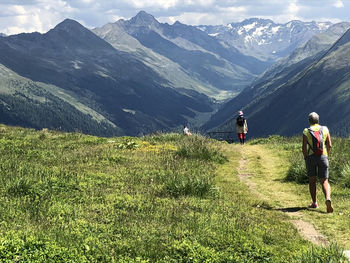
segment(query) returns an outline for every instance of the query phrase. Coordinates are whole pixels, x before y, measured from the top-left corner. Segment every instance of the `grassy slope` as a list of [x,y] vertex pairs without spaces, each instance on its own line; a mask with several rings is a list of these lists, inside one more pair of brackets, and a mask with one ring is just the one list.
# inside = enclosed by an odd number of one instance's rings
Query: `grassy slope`
[[[39,82],[35,82],[19,75],[11,70],[0,64],[0,107],[2,103],[9,110],[8,114],[16,116],[17,124],[21,122],[27,122],[29,127],[57,127],[62,126],[63,129],[70,130],[74,130],[71,126],[78,125],[74,128],[95,134],[110,134],[119,135],[124,134],[122,130],[102,115],[79,101],[79,99],[70,94],[66,91],[56,86]],[[21,110],[19,106],[25,105],[27,108]],[[39,109],[47,114],[40,115]],[[64,121],[76,118],[74,122]],[[83,119],[78,123],[78,118]],[[35,115],[30,110],[35,111]],[[6,122],[10,124],[15,122]]]
[[[337,166],[346,166],[345,161],[340,164],[335,163],[341,158],[338,156],[344,154],[344,149],[341,145],[345,144],[344,139],[334,138],[333,141],[334,146],[333,153],[330,158],[330,175],[334,213],[327,215],[321,185],[317,184],[318,192],[318,199],[320,208],[316,210],[312,209],[305,209],[311,201],[307,184],[298,184],[286,180],[287,175],[291,170],[292,165],[294,173],[304,174],[304,166],[302,159],[300,140],[293,139],[289,143],[285,141],[281,143],[273,139],[269,142],[259,143],[255,145],[248,146],[243,153],[250,161],[249,165],[251,172],[259,175],[251,178],[259,188],[259,192],[263,200],[267,200],[272,209],[289,208],[300,208],[299,213],[302,213],[302,217],[316,226],[321,233],[328,237],[329,241],[338,243],[346,249],[350,250],[350,223],[348,219],[350,215],[350,189],[340,182],[345,178],[337,178],[336,172]],[[305,180],[307,181],[306,173]]]
[[[136,138],[124,137],[107,139],[73,133],[41,132],[25,129],[0,126],[0,257],[2,261],[63,262],[294,262],[301,262],[299,255],[309,253],[317,257],[328,253],[337,258],[337,251],[315,248],[301,238],[282,213],[277,211],[260,209],[257,205],[262,203],[235,175],[241,152],[230,145],[213,142],[197,136],[187,137],[173,134]],[[222,155],[220,149],[224,150],[227,158]]]
[[22,93],[32,99],[39,101],[43,103],[46,101],[46,97],[41,97],[34,93],[29,87],[34,85],[38,90],[42,90],[62,99],[64,101],[71,105],[84,114],[89,115],[96,121],[100,122],[103,121],[108,122],[111,126],[115,127],[115,125],[109,121],[103,116],[92,109],[83,104],[78,101],[78,99],[73,97],[64,90],[59,88],[59,87],[38,82],[34,82],[26,78],[20,76],[14,72],[0,64],[0,94],[7,94]]

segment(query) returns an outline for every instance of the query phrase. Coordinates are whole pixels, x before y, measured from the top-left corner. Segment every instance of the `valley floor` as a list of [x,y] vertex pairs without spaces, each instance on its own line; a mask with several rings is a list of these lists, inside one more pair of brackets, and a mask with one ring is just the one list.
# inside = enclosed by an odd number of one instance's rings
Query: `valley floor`
[[226,152],[240,152],[236,156],[240,156],[237,174],[241,181],[247,185],[252,193],[261,201],[259,208],[269,210],[274,210],[288,215],[288,221],[295,226],[301,236],[314,244],[326,246],[332,243],[337,243],[346,250],[345,253],[349,254],[350,246],[350,200],[349,195],[346,190],[337,188],[337,186],[332,186],[333,194],[332,199],[335,213],[327,214],[322,191],[321,186],[318,184],[318,202],[320,206],[318,209],[309,209],[307,205],[311,202],[308,190],[308,185],[302,185],[284,181],[290,165],[287,152],[278,151],[265,145],[226,145]]

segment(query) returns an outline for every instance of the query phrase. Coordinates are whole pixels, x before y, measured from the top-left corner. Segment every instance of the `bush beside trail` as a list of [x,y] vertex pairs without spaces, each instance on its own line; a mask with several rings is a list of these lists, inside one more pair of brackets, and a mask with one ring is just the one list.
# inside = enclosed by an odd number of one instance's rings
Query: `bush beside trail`
[[[329,159],[330,166],[329,171],[329,179],[332,184],[336,184],[342,187],[350,188],[350,140],[343,138],[332,138],[332,143],[333,145]],[[305,164],[301,151],[301,145],[299,151],[293,151],[291,158],[291,166],[287,177],[285,178],[289,181],[294,181],[298,183],[307,183],[308,179],[306,171]]]
[[[288,151],[290,154],[290,167],[285,180],[303,184],[308,183],[308,179],[305,166],[305,162],[301,151],[302,139],[301,137],[285,137],[274,135],[267,138],[263,138],[251,140],[249,144],[263,144],[278,151]],[[330,164],[329,175],[330,181],[332,184],[336,184],[342,187],[350,188],[350,139],[346,138],[332,137],[332,143],[333,145],[329,159]]]

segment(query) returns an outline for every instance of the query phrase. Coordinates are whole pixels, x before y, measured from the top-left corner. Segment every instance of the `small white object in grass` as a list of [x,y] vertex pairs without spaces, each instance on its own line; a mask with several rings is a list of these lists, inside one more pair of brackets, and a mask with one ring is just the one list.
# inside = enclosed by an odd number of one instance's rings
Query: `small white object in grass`
[[343,252],[346,257],[348,258],[348,259],[350,263],[350,250],[344,250],[344,252]]

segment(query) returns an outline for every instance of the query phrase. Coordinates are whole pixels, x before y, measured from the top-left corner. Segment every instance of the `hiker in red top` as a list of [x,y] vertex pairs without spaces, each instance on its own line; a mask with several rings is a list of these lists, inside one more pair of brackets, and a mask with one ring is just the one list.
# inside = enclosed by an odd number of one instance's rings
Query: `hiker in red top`
[[329,131],[327,127],[319,125],[319,116],[316,112],[311,112],[308,116],[310,127],[304,129],[303,133],[303,137],[302,150],[304,157],[306,165],[307,173],[309,177],[309,189],[312,200],[312,203],[308,206],[311,208],[318,208],[317,198],[316,191],[316,175],[319,178],[326,201],[326,207],[327,213],[332,213],[333,209],[331,201],[331,190],[328,178],[328,170],[329,166],[328,157],[330,153],[332,145],[331,139]]
[[241,144],[244,144],[246,137],[246,133],[248,132],[248,128],[246,119],[243,116],[243,111],[239,111],[238,114],[238,116],[236,120],[236,128],[237,134]]

